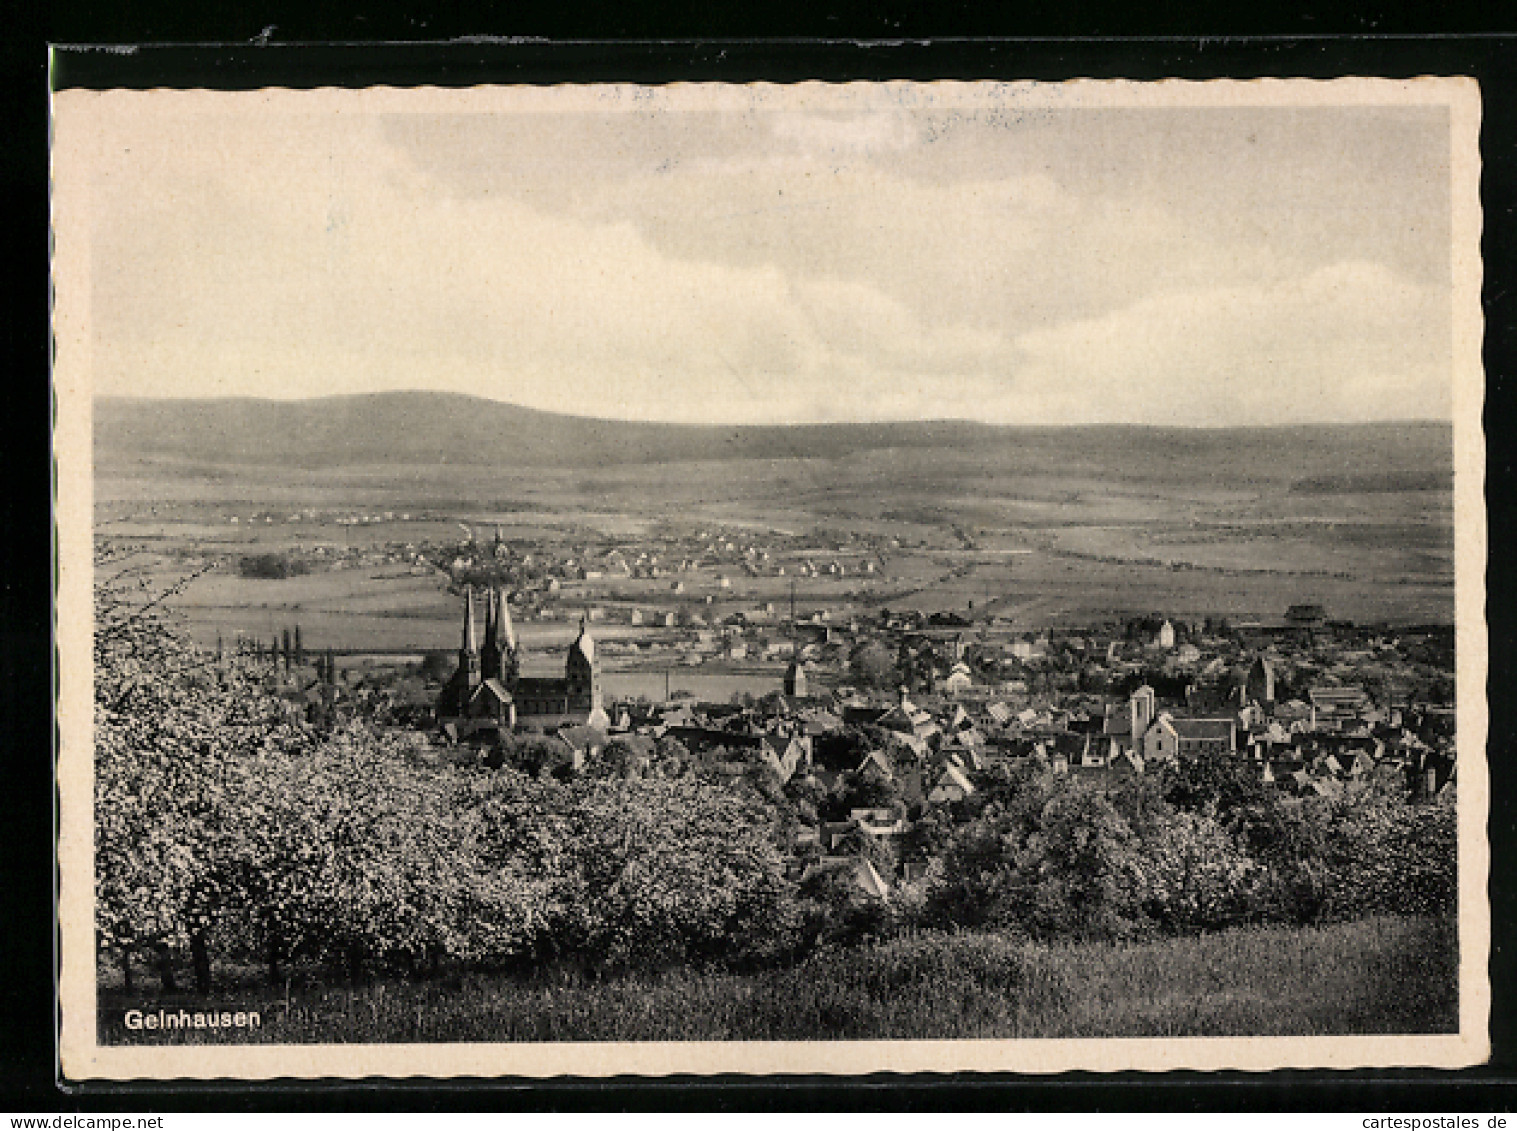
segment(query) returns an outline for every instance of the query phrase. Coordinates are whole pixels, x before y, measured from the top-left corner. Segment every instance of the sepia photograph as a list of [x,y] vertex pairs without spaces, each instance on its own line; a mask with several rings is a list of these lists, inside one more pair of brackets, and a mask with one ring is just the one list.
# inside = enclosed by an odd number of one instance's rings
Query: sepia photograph
[[1469,1066],[1490,1055],[1478,86],[1466,78],[1336,81],[567,85],[459,89],[65,90],[52,95],[62,1062],[67,1079],[473,1076]]

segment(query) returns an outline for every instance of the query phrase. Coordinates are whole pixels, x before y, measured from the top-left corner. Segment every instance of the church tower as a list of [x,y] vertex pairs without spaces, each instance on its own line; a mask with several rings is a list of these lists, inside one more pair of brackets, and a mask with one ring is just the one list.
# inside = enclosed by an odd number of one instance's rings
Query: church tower
[[463,675],[466,688],[471,692],[482,682],[481,656],[477,641],[472,594],[472,587],[466,587],[466,607],[461,646],[459,654],[459,672]]
[[495,594],[494,615],[490,629],[491,645],[495,666],[487,669],[490,674],[499,678],[506,688],[514,691],[519,674],[518,649],[509,607],[507,591],[503,588]]
[[1145,684],[1133,692],[1130,699],[1130,721],[1132,741],[1136,746],[1156,716],[1156,700],[1154,690]]
[[589,632],[586,618],[582,617],[578,636],[569,649],[565,673],[566,690],[573,708],[593,710],[601,707],[601,696],[598,678],[598,664],[594,641]]
[[483,679],[499,678],[501,658],[496,633],[497,607],[496,591],[492,588],[487,590],[484,629],[484,639],[481,651],[481,662]]

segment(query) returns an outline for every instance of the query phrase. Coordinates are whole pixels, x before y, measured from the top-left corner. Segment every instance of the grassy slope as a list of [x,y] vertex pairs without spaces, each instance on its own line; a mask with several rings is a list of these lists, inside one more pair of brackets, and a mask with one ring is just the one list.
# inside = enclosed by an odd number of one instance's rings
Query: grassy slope
[[[216,1008],[259,1008],[265,1025],[252,1039],[274,1042],[923,1039],[1416,1033],[1453,1031],[1457,1023],[1457,950],[1451,929],[1437,922],[1387,918],[1315,929],[1259,929],[1117,947],[1096,944],[1032,946],[985,934],[927,936],[816,957],[791,970],[744,976],[681,971],[655,978],[622,978],[603,982],[471,976],[458,983],[397,984],[298,992],[289,1000],[266,990],[217,996]],[[99,1017],[102,1043],[185,1040],[184,1034],[128,1033],[120,1021],[125,1008],[160,1005],[102,990]],[[160,1004],[194,1009],[197,1001],[181,995]]]

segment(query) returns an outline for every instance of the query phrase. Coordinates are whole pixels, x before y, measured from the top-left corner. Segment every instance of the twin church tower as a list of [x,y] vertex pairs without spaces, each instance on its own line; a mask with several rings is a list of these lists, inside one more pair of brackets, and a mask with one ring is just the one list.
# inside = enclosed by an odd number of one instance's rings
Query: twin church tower
[[482,647],[476,628],[474,592],[466,589],[462,644],[456,671],[444,687],[437,702],[437,719],[462,737],[484,731],[507,731],[529,726],[546,730],[562,725],[594,723],[604,718],[595,645],[583,618],[578,635],[569,648],[563,678],[522,677],[518,647],[505,590],[487,589]]

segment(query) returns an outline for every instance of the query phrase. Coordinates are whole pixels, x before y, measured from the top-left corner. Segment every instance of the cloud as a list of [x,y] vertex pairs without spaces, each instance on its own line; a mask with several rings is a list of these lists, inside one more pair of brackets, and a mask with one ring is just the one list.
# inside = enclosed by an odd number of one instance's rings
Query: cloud
[[[1448,289],[1410,279],[1369,254],[1319,263],[1277,251],[1267,224],[1248,238],[1201,233],[1164,200],[1082,192],[1039,170],[934,181],[905,175],[872,159],[905,139],[893,116],[776,115],[789,150],[738,147],[662,170],[628,159],[613,177],[571,151],[479,154],[479,165],[509,171],[502,192],[486,177],[453,192],[448,170],[422,164],[376,120],[250,115],[198,120],[120,117],[105,131],[96,189],[94,317],[97,390],[142,395],[303,395],[417,387],[463,391],[560,411],[667,420],[794,421],[953,416],[1008,421],[1128,420],[1206,424],[1448,415]],[[869,155],[870,160],[824,160],[821,151]]]
[[1444,418],[1451,412],[1448,295],[1436,289],[1416,286],[1373,263],[1350,262],[1328,265],[1304,277],[1272,284],[1195,289],[1153,295],[1117,313],[1022,334],[1015,343],[1022,356],[1018,379],[1029,396],[1003,408],[1003,414],[1052,421],[1080,420],[1195,425]]

